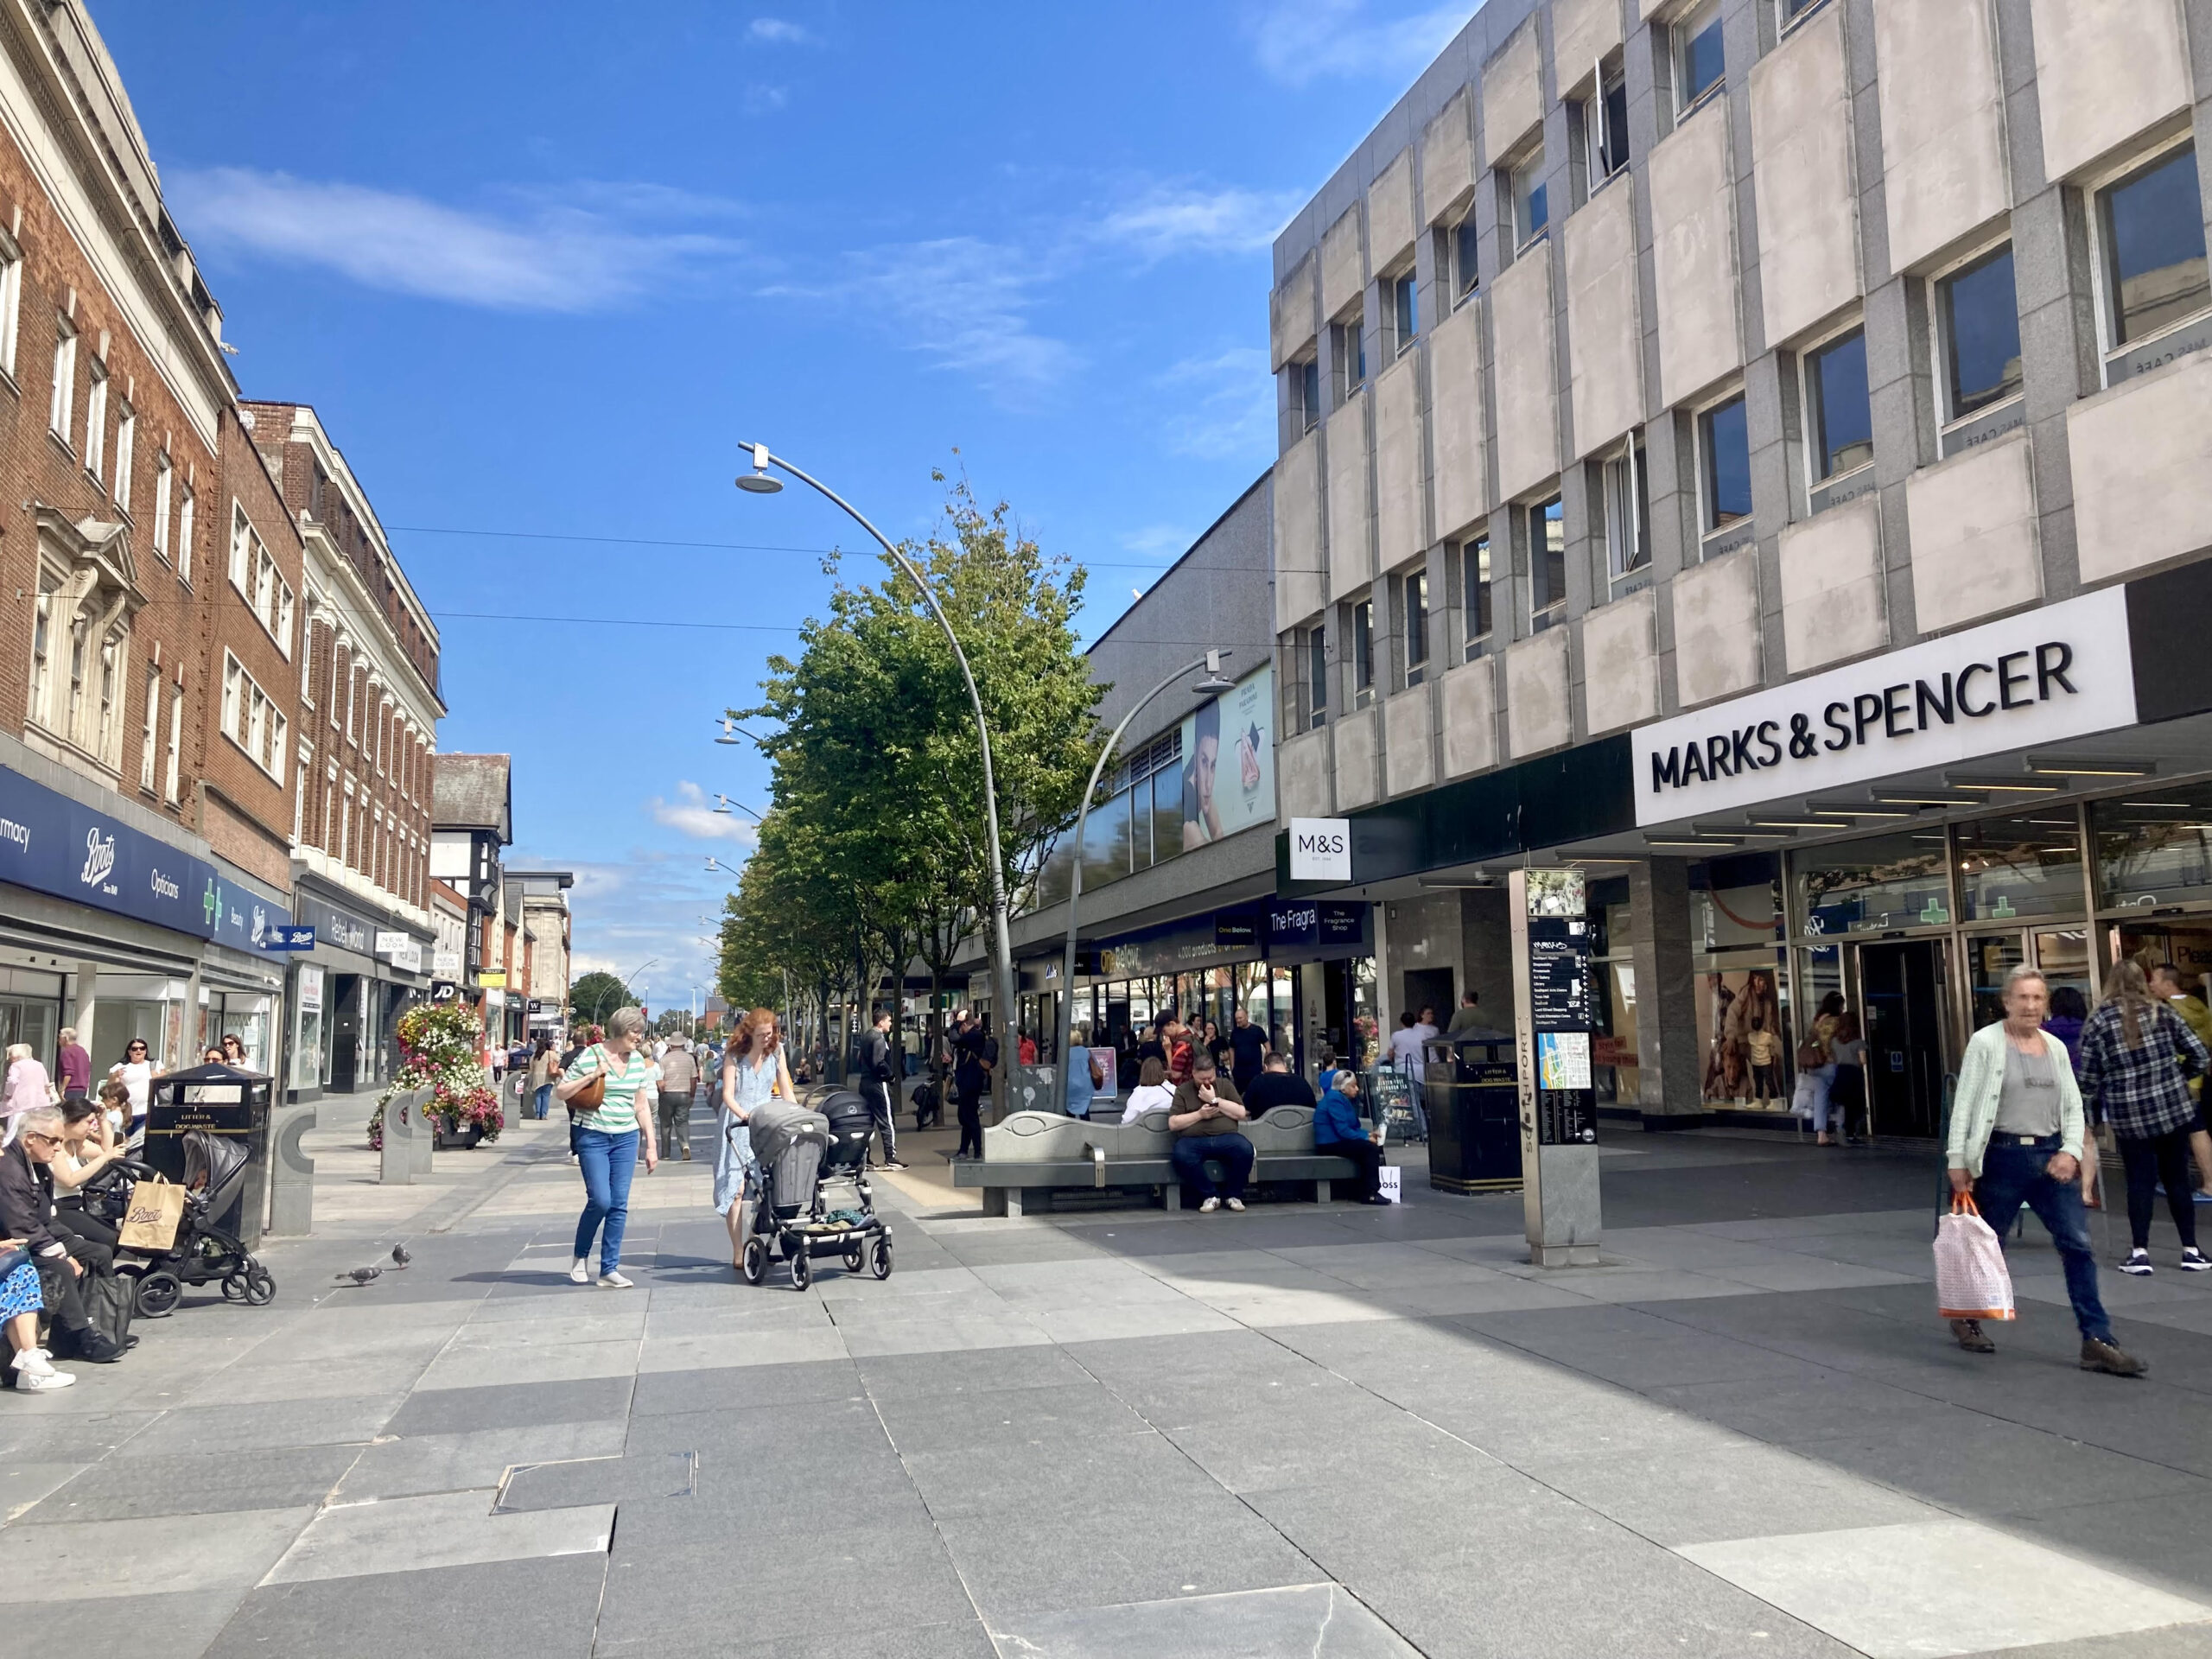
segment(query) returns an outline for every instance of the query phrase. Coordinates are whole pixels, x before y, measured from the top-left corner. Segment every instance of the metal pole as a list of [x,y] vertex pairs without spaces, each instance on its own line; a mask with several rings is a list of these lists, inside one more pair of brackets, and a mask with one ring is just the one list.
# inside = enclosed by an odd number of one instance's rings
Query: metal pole
[[[782,457],[772,454],[765,446],[747,443],[757,464],[772,463],[810,486],[855,520],[916,585],[931,613],[947,638],[969,696],[978,732],[987,824],[988,871],[991,883],[993,938],[1001,1053],[999,1076],[1010,1081],[1018,1067],[1019,1049],[1015,1027],[1014,977],[1011,952],[1007,895],[1003,870],[993,761],[985,711],[963,648],[935,594],[918,568],[853,505],[826,486]],[[1012,1102],[1014,1090],[1009,1085],[1001,1097],[1003,1103]]]
[[1084,836],[1089,806],[1097,787],[1106,761],[1116,750],[1129,723],[1151,701],[1189,674],[1213,667],[1212,660],[1228,653],[1211,652],[1166,676],[1129,708],[1101,748],[1080,804],[1075,828],[1075,855],[1071,871],[1067,925],[1064,950],[1055,1052],[1061,1068],[1061,1083],[1057,1108],[1064,1112],[1073,1058],[1071,1046],[1073,1019],[1072,986],[1077,948],[1078,919],[1077,910],[1082,889]]

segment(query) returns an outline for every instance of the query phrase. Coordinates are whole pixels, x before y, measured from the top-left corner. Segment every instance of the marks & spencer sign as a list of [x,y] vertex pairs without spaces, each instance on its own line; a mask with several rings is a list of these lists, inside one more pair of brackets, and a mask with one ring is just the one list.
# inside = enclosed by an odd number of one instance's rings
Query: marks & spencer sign
[[2137,719],[2125,594],[2114,588],[2044,607],[1646,727],[1632,734],[1637,823],[1644,825],[1780,799],[2132,725]]

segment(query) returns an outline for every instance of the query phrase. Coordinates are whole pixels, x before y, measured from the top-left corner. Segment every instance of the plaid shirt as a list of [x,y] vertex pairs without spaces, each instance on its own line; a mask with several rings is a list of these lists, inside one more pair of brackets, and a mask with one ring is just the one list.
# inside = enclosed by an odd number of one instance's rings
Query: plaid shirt
[[2194,1123],[2197,1108],[2188,1089],[2187,1077],[2212,1070],[2212,1052],[2180,1018],[2161,1004],[2139,1047],[2126,1046],[2120,1009],[2109,1002],[2094,1013],[2082,1032],[2079,1082],[2084,1098],[2094,1103],[2120,1138],[2150,1139]]

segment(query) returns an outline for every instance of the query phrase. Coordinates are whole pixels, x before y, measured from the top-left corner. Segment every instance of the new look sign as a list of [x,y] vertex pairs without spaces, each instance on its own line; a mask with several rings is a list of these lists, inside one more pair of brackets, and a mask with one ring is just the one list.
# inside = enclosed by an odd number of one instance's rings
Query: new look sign
[[1648,825],[1796,797],[2036,745],[2133,726],[2137,717],[2125,594],[2111,588],[1640,728],[1632,734],[1637,824]]

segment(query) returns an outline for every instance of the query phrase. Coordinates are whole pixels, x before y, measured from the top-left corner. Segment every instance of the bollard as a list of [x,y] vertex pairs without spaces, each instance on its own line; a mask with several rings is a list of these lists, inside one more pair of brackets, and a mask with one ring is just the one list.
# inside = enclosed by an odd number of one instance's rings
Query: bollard
[[411,1185],[416,1178],[416,1153],[413,1143],[418,1135],[428,1135],[420,1120],[420,1108],[428,1093],[417,1090],[396,1093],[385,1105],[379,1179],[381,1184]]
[[432,1172],[433,1157],[436,1146],[436,1127],[427,1108],[432,1095],[429,1090],[410,1093],[413,1104],[410,1115],[414,1118],[413,1152],[413,1178],[417,1180],[426,1179]]
[[315,1163],[301,1147],[301,1137],[317,1122],[317,1107],[312,1103],[281,1105],[272,1111],[270,1233],[302,1236],[312,1231]]

